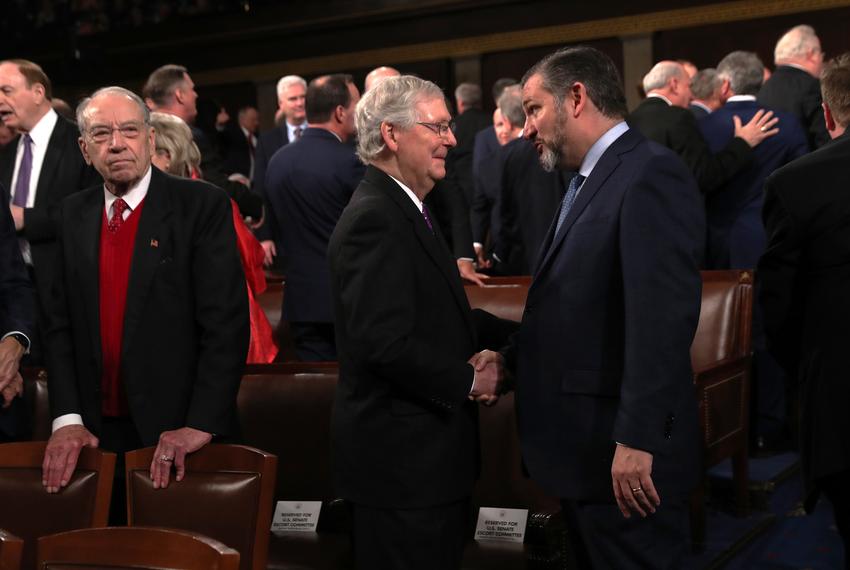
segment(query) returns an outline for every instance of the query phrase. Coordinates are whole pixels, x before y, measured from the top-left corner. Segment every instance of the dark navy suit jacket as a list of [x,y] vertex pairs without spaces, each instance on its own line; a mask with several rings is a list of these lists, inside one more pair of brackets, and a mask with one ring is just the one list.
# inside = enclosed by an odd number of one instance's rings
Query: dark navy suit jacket
[[553,237],[554,224],[548,232],[528,295],[521,327],[506,355],[509,367],[515,362],[518,425],[523,458],[532,478],[557,497],[613,503],[611,468],[616,442],[653,453],[653,480],[661,496],[682,495],[691,489],[700,472],[697,409],[689,352],[700,312],[701,282],[698,266],[704,239],[704,221],[701,195],[689,170],[676,155],[631,129],[619,137],[603,154],[583,186],[558,235]]
[[[779,119],[779,133],[765,140],[753,149],[754,159],[714,193],[707,198],[708,248],[707,267],[715,269],[742,268],[754,268],[766,246],[766,239],[761,217],[764,182],[769,175],[783,165],[807,153],[809,149],[805,134],[797,119],[791,114],[780,111],[773,111]],[[745,125],[757,111],[766,107],[755,101],[732,101],[700,121],[700,129],[712,152],[718,152],[732,140],[734,131],[733,116],[737,115]]]
[[363,177],[365,167],[356,156],[351,146],[340,141],[333,133],[321,128],[307,128],[298,143],[284,146],[271,158],[265,180],[266,193],[280,227],[278,248],[284,259],[285,288],[283,312],[285,318],[292,322],[333,322],[327,255],[329,239],[343,210]]
[[266,173],[271,159],[279,149],[289,143],[287,123],[284,123],[260,134],[255,152],[255,162],[252,183],[252,190],[263,197],[265,209],[265,223],[255,231],[256,237],[262,241],[270,240],[279,241],[278,223],[265,191],[265,183]]
[[[36,307],[34,290],[27,275],[9,208],[0,203],[0,337],[14,331],[23,333],[32,339]],[[14,407],[8,410],[0,409],[0,441],[21,436],[25,429],[22,405],[17,398]],[[5,196],[5,190],[0,184],[0,196]]]

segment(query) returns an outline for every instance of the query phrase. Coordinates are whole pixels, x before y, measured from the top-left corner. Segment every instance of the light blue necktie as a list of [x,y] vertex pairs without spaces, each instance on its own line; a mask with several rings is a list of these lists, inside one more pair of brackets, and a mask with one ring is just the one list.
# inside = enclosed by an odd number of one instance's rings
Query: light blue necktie
[[579,189],[585,178],[585,177],[580,174],[576,174],[571,180],[564,198],[561,205],[555,232],[553,236],[553,243],[567,216],[576,198]]

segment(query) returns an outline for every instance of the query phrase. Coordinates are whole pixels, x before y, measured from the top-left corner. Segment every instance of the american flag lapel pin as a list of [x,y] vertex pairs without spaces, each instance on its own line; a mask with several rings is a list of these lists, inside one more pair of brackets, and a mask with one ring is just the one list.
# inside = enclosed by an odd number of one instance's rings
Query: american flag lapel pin
[[150,240],[150,247],[154,248],[158,248],[159,244],[157,239],[154,238]]

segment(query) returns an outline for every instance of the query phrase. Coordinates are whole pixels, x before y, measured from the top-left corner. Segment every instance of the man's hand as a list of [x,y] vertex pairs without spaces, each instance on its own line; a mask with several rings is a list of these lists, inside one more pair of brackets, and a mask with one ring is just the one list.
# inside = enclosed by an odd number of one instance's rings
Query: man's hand
[[16,377],[20,378],[18,373],[21,359],[25,351],[24,347],[13,337],[9,336],[0,341],[0,391],[4,391],[4,397],[6,388],[15,381]]
[[651,476],[653,456],[647,452],[629,447],[621,444],[617,444],[612,464],[612,478],[614,494],[619,508],[625,518],[630,518],[632,511],[643,517],[655,512],[656,507],[660,505],[660,498],[654,486]]
[[473,386],[469,398],[487,406],[495,404],[498,400],[504,379],[504,361],[501,353],[485,350],[473,356],[468,362],[475,368]]
[[11,382],[8,383],[0,392],[3,399],[2,408],[8,408],[11,404],[14,398],[23,394],[23,381],[20,373],[16,373]]
[[775,135],[779,132],[779,128],[774,128],[778,122],[778,118],[773,117],[773,112],[760,109],[747,124],[742,126],[741,119],[737,116],[733,116],[734,130],[734,136],[742,138],[750,147],[754,147],[761,143],[765,139]]
[[155,489],[168,487],[171,468],[173,463],[176,470],[176,481],[181,481],[185,474],[185,461],[186,455],[194,452],[211,442],[212,434],[187,427],[175,430],[163,432],[160,436],[158,444],[155,450],[150,468],[150,475]]
[[476,257],[476,261],[478,268],[485,269],[489,269],[492,265],[492,261],[484,257],[484,250],[482,244],[474,243],[474,250]]
[[16,231],[21,231],[24,227],[24,208],[14,205],[10,205],[11,214],[13,218]]
[[273,263],[274,259],[277,254],[275,245],[273,240],[266,240],[260,242],[264,252],[264,258],[263,265],[266,267],[270,267]]
[[81,451],[84,446],[97,447],[99,442],[83,425],[68,425],[57,430],[53,433],[48,441],[45,451],[45,455],[42,467],[43,472],[42,479],[42,484],[46,489],[48,493],[57,493],[61,487],[67,486],[73,474]]
[[457,264],[460,275],[462,278],[475,283],[480,286],[484,286],[483,280],[489,279],[489,276],[482,274],[476,272],[474,266],[473,262],[467,259],[457,259]]

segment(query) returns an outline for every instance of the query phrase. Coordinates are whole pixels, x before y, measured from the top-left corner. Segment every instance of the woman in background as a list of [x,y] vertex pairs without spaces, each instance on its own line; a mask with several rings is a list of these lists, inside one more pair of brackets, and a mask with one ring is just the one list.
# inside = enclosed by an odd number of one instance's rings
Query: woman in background
[[[234,226],[236,231],[238,247],[246,279],[249,299],[251,335],[247,363],[268,363],[274,361],[278,351],[269,322],[256,299],[267,288],[263,267],[264,253],[262,247],[243,221],[236,203],[231,200]],[[183,120],[171,114],[152,112],[151,123],[155,130],[155,141],[156,147],[152,157],[152,164],[164,172],[180,177],[197,178],[200,173],[201,154],[192,139],[192,132]]]

